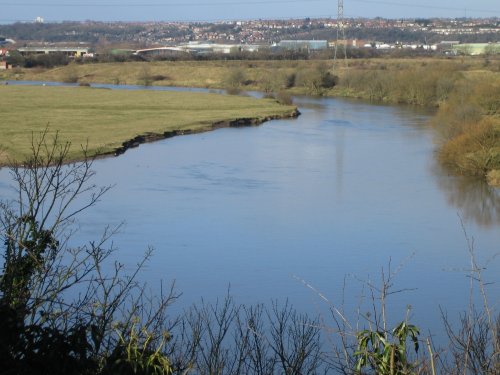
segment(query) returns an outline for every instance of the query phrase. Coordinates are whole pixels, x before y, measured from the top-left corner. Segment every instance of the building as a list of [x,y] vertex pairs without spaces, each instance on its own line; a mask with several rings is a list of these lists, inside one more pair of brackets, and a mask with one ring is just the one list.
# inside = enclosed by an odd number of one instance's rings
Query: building
[[88,48],[84,47],[23,47],[18,49],[19,53],[24,56],[29,55],[35,55],[46,54],[61,53],[73,57],[82,57],[89,54]]
[[328,46],[331,48],[335,48],[337,44],[339,46],[344,46],[356,48],[362,47],[368,42],[364,41],[355,39],[350,40],[344,40],[338,39],[340,40],[333,40],[328,42]]
[[452,51],[457,54],[468,55],[478,55],[487,54],[491,55],[500,53],[500,43],[467,43],[465,44],[457,44],[452,47]]
[[188,42],[190,43],[169,47],[160,47],[137,50],[134,54],[136,55],[151,56],[176,56],[184,54],[201,55],[216,54],[214,53],[223,54],[228,54],[234,52],[239,52],[243,51],[248,52],[253,52],[258,51],[260,46],[256,45],[240,44],[221,44],[206,42]]
[[7,39],[3,37],[0,37],[0,46],[10,44],[14,44],[15,42],[15,40],[11,39]]
[[185,50],[178,47],[156,47],[152,48],[142,49],[136,51],[133,53],[134,55],[147,56],[177,56],[186,54]]
[[283,40],[278,43],[274,46],[280,49],[293,50],[305,50],[309,51],[318,50],[323,50],[328,48],[328,40]]

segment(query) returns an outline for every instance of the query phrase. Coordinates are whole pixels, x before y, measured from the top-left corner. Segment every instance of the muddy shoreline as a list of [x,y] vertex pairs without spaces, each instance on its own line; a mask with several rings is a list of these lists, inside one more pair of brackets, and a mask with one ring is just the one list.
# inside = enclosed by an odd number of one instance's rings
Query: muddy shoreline
[[135,137],[122,143],[123,145],[108,153],[99,154],[98,157],[104,157],[113,155],[118,156],[124,154],[129,148],[135,148],[144,143],[149,143],[170,138],[177,136],[203,133],[223,128],[230,128],[258,126],[268,121],[280,119],[293,118],[299,117],[300,113],[296,107],[295,110],[289,114],[281,115],[269,116],[261,118],[240,118],[232,120],[224,120],[215,122],[210,125],[196,129],[190,129],[167,131],[163,133],[146,133]]

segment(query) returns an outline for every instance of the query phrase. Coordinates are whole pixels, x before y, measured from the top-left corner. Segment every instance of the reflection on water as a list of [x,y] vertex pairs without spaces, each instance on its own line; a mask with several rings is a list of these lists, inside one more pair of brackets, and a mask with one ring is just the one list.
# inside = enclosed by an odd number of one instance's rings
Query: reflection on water
[[340,196],[342,195],[342,191],[344,170],[345,135],[345,128],[339,128],[336,132],[335,142],[336,156],[335,154],[336,168],[337,173],[336,176],[336,187],[337,195]]
[[459,210],[461,217],[466,221],[474,221],[476,224],[487,227],[494,226],[500,224],[500,189],[490,186],[483,180],[473,178],[447,175],[445,170],[435,165],[434,172],[439,187],[444,193],[449,204]]

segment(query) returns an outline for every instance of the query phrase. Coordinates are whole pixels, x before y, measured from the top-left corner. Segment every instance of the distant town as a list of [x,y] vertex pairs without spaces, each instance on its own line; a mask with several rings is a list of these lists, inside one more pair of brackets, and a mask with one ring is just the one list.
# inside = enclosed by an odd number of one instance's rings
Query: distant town
[[338,20],[334,18],[275,20],[229,21],[208,23],[190,22],[96,22],[92,21],[76,22],[45,23],[43,17],[38,17],[32,22],[28,22],[0,25],[0,56],[7,56],[13,49],[24,55],[60,52],[71,56],[90,57],[100,53],[112,51],[147,56],[203,55],[217,53],[227,54],[239,52],[278,51],[288,50],[312,52],[326,50],[342,45],[351,49],[368,49],[381,51],[408,50],[453,54],[496,54],[500,52],[500,18],[421,19],[386,19],[382,18],[368,19],[363,18]]

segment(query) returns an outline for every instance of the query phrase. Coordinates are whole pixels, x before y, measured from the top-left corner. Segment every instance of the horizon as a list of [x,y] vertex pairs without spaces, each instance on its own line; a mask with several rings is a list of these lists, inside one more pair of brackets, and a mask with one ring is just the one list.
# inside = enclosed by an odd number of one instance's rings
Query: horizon
[[[304,17],[279,17],[267,18],[225,19],[203,20],[161,20],[157,21],[145,20],[100,20],[96,19],[74,20],[56,20],[52,21],[48,20],[44,20],[39,24],[52,24],[75,23],[79,23],[83,24],[88,23],[118,24],[120,23],[127,24],[170,23],[174,24],[191,23],[208,23],[206,24],[245,22],[272,21],[300,21],[305,19],[318,20],[336,20],[337,16],[310,17],[306,16]],[[398,17],[392,18],[375,16],[377,17],[365,17],[361,16],[357,17],[350,17],[344,16],[344,20],[374,20],[397,21],[439,20],[447,21],[460,20],[487,20],[496,19],[500,21],[500,17],[496,16],[486,17],[407,17]],[[22,23],[26,24],[31,23],[37,23],[36,19],[31,20],[17,20],[10,22],[2,22],[0,19],[0,25],[6,25],[18,23]]]
[[[263,19],[268,20],[286,20],[310,18],[337,18],[337,2],[330,0],[215,0],[189,0],[183,3],[178,0],[162,1],[152,0],[142,4],[134,0],[125,0],[119,3],[114,0],[110,0],[103,3],[85,3],[81,0],[47,0],[41,1],[29,0],[18,2],[0,1],[0,23],[7,24],[18,22],[32,22],[38,17],[43,18],[45,23],[71,22],[83,22],[87,21],[100,22],[201,22],[246,21]],[[375,0],[344,0],[344,18],[352,19],[361,18],[373,19],[377,18],[390,19],[441,18],[451,19],[460,18],[500,18],[500,7],[497,0],[478,0],[473,3],[465,0],[438,0],[431,2],[412,4],[413,0],[397,0],[393,1]]]

